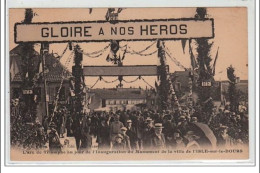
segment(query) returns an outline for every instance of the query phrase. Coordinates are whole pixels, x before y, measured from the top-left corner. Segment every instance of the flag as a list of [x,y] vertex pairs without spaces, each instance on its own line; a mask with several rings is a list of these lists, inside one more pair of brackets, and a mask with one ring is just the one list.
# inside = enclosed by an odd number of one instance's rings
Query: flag
[[155,82],[155,87],[157,91],[158,89],[158,85],[156,81]]
[[93,9],[91,8],[89,8],[89,14],[91,14]]
[[218,48],[214,62],[213,67],[213,73],[212,71],[214,77],[215,74],[215,71],[216,63],[218,56],[219,46]]
[[110,15],[109,10],[108,10],[105,16],[106,20],[109,21]]
[[118,13],[119,13],[124,9],[122,8],[118,8],[117,14]]
[[183,53],[185,53],[186,42],[187,40],[186,39],[182,39],[181,42],[182,43]]
[[191,43],[191,39],[189,42],[189,47],[191,62],[191,64],[193,71],[196,67],[197,69],[197,63],[194,55],[192,50]]
[[115,8],[108,8],[107,12],[105,17],[108,22],[110,18],[111,17],[111,13],[115,11]]
[[122,60],[124,60],[126,52],[127,52],[127,46],[125,50],[124,49]]

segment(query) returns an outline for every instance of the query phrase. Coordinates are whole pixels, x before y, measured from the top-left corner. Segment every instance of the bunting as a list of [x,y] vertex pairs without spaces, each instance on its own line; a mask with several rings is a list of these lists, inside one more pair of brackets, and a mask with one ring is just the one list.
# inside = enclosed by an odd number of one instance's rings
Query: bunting
[[216,63],[218,56],[219,46],[218,48],[214,62],[213,67],[213,73],[212,71],[213,77],[215,75],[215,71]]
[[198,65],[196,61],[195,57],[192,50],[191,44],[191,40],[189,40],[189,49],[191,62],[192,70],[195,70],[196,69]]

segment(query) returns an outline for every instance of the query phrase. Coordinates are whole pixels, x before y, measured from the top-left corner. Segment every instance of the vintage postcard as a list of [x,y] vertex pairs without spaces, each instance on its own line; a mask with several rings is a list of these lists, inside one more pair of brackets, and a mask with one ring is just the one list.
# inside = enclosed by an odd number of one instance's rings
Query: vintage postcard
[[188,8],[26,8],[9,8],[9,15],[10,115],[6,115],[9,120],[10,148],[10,161],[142,161],[205,160],[249,160],[249,117],[255,115],[249,114],[248,95],[248,19],[248,9],[244,7],[207,7]]

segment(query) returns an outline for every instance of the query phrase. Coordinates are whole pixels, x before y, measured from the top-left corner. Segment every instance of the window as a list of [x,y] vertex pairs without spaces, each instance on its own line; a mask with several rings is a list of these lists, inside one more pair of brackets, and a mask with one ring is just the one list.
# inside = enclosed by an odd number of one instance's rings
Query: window
[[102,99],[102,107],[106,107],[106,100],[104,99]]

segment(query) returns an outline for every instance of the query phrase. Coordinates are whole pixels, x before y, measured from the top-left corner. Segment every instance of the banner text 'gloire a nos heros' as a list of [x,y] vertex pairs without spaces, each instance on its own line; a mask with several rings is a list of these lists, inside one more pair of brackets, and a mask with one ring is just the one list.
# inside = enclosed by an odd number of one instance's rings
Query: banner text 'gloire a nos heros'
[[16,23],[15,28],[15,43],[30,42],[91,42],[98,42],[114,40],[130,41],[153,40],[160,39],[165,40],[203,38],[214,38],[214,19],[206,19],[202,20],[185,18],[183,19],[170,19],[148,20],[132,20],[118,21],[115,23],[111,23],[107,21],[97,21],[75,22],[34,23],[28,24],[20,23]]

